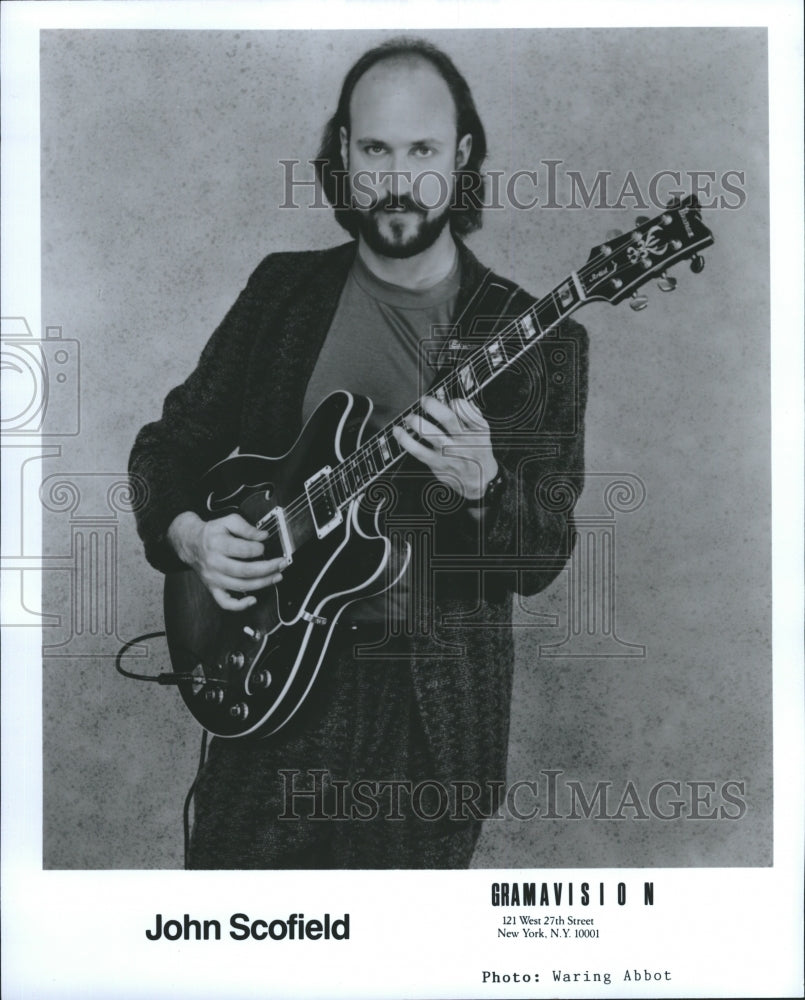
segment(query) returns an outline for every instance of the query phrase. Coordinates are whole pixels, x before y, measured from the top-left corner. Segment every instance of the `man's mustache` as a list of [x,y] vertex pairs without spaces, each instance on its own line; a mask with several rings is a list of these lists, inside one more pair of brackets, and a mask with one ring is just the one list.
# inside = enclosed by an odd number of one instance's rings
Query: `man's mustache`
[[417,213],[423,216],[427,214],[427,209],[421,205],[411,196],[407,194],[403,194],[397,195],[389,193],[388,195],[374,199],[368,210],[370,213],[375,214],[386,211],[409,211]]

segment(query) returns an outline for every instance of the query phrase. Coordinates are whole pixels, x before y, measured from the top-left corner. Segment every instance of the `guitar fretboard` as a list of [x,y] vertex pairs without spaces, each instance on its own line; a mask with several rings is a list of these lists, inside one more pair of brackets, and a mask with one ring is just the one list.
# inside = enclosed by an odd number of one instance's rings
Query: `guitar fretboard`
[[[701,208],[695,196],[669,203],[665,211],[654,219],[638,219],[638,227],[626,234],[617,234],[593,249],[587,262],[543,298],[476,349],[459,340],[447,341],[450,370],[428,392],[445,404],[455,399],[472,400],[483,388],[566,317],[586,302],[603,301],[616,304],[632,294],[634,309],[641,310],[646,302],[635,294],[651,277],[660,276],[662,290],[671,291],[677,282],[666,277],[665,269],[689,257],[693,273],[699,273],[705,264],[698,251],[713,243],[713,235],[701,222]],[[314,532],[321,538],[343,520],[344,509],[405,454],[394,436],[394,427],[406,428],[406,419],[413,415],[424,416],[419,400],[333,468],[325,467],[307,481],[304,492],[284,508],[263,509],[272,502],[270,495],[254,494],[254,522],[268,525],[269,533],[282,533],[283,550],[288,554]]]
[[[576,275],[572,274],[569,278],[528,310],[504,327],[502,331],[469,353],[447,374],[430,388],[429,394],[444,403],[457,398],[471,400],[502,371],[529,349],[571,312],[581,304],[583,297]],[[395,427],[405,427],[406,418],[412,415],[424,415],[418,400],[363,444],[360,448],[332,470],[328,485],[335,503],[339,508],[348,504],[377,478],[389,470],[405,453],[393,433]]]

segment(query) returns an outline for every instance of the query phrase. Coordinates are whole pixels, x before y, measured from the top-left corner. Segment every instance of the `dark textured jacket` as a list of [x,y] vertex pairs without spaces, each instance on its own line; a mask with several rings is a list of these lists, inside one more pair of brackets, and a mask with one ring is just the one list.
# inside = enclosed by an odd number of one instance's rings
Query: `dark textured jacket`
[[[489,384],[480,401],[491,427],[493,450],[506,475],[506,486],[492,514],[480,524],[437,489],[424,492],[436,498],[421,520],[421,530],[429,533],[428,556],[418,578],[428,582],[411,645],[412,675],[438,778],[502,779],[505,769],[513,660],[511,593],[534,594],[549,584],[566,564],[572,542],[572,503],[581,488],[587,353],[586,333],[578,324],[568,320]],[[193,486],[204,471],[239,447],[244,453],[279,455],[289,450],[301,429],[303,396],[355,254],[355,242],[322,251],[273,254],[263,260],[205,348],[189,379],[167,394],[161,419],[141,429],[131,454],[130,471],[148,487],[146,501],[136,514],[148,561],[163,573],[182,567],[165,536],[170,523],[182,511],[198,508]],[[488,336],[504,319],[522,313],[535,301],[519,288],[487,271],[460,242],[461,276],[455,337]],[[434,484],[431,475],[419,465],[420,480]]]

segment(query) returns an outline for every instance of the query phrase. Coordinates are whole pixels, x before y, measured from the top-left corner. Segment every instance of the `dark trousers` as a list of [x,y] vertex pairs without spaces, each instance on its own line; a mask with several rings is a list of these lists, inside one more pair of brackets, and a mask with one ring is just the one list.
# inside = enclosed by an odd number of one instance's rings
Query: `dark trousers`
[[314,700],[303,708],[301,719],[282,737],[265,740],[213,740],[196,789],[187,867],[197,869],[468,868],[482,824],[477,818],[457,818],[432,780],[434,772],[412,685],[409,661],[399,658],[355,659],[351,645],[331,651],[315,690]]

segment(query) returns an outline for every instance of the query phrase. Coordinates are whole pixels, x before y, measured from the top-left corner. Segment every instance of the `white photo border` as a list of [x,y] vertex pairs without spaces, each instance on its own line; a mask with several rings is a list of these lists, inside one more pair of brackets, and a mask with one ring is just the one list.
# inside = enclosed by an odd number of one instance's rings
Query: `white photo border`
[[[734,3],[705,2],[532,5],[409,3],[146,3],[5,3],[2,12],[3,133],[2,316],[27,316],[32,329],[41,330],[38,105],[39,30],[47,28],[252,28],[357,26],[405,28],[724,25],[769,27],[771,243],[774,740],[774,865],[769,869],[652,870],[650,878],[666,886],[669,902],[652,927],[653,942],[642,936],[638,910],[619,915],[617,940],[607,947],[606,964],[659,972],[674,952],[680,971],[674,983],[638,981],[607,988],[589,980],[553,987],[522,982],[532,965],[513,963],[508,952],[485,947],[493,931],[484,887],[496,873],[271,873],[271,883],[247,873],[42,871],[41,710],[40,637],[34,628],[4,628],[2,818],[4,995],[156,997],[168,986],[176,996],[552,996],[798,996],[802,988],[803,758],[802,556],[803,552],[802,231],[802,11],[796,0]],[[201,913],[211,897],[244,912],[348,911],[365,916],[363,937],[340,950],[336,943],[220,944],[200,956],[185,946],[156,956],[143,939],[143,916],[173,898],[178,909]],[[480,983],[474,964],[480,949],[499,956],[497,969],[510,980],[492,988]],[[641,888],[645,872],[596,870],[595,881]],[[601,956],[592,946],[573,965],[586,974],[600,967]],[[274,962],[271,994],[258,970]],[[590,873],[562,870],[562,881],[584,880]],[[42,533],[35,514],[29,529]],[[469,962],[473,978],[461,972]]]

